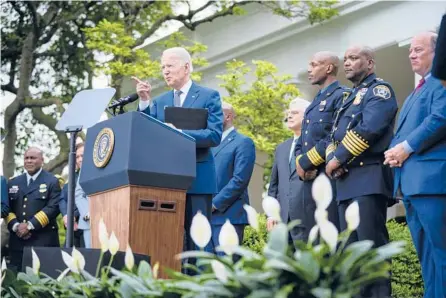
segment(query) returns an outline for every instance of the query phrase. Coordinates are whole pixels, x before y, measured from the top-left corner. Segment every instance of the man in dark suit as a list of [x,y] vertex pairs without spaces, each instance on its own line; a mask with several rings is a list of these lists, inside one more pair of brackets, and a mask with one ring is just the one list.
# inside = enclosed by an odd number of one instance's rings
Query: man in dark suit
[[60,187],[58,179],[50,173],[42,169],[43,159],[42,150],[32,147],[25,152],[24,159],[24,163],[25,173],[9,180],[8,186],[9,194],[10,212],[6,219],[10,233],[9,246],[11,268],[21,271],[22,257],[24,246],[36,246],[59,247],[58,229],[56,218],[59,213]]
[[[383,165],[384,159],[383,155],[393,136],[394,118],[398,109],[395,95],[390,84],[377,77],[375,73],[375,58],[373,50],[367,47],[359,46],[353,46],[346,50],[344,58],[344,68],[347,78],[353,83],[354,89],[338,111],[332,137],[332,150],[328,149],[326,172],[327,176],[336,178],[337,201],[339,206],[340,224],[341,230],[347,229],[347,223],[345,217],[345,212],[349,205],[355,201],[359,204],[360,223],[357,229],[351,235],[349,242],[368,240],[373,241],[376,248],[388,243],[389,239],[386,223],[388,201],[392,196],[392,178],[390,168]],[[363,289],[362,297],[386,298],[391,296],[390,280],[386,279],[375,283]]]
[[441,24],[438,35],[436,47],[434,44],[435,50],[435,55],[433,64],[432,69],[432,74],[435,78],[440,79],[443,86],[446,87],[446,13],[442,19]]
[[446,91],[441,85],[440,81],[430,74],[435,49],[436,33],[429,32],[417,35],[413,38],[409,52],[409,56],[413,71],[422,77],[418,85],[405,101],[399,116],[396,133],[389,150],[385,153],[386,163],[394,167],[395,175],[394,192],[400,191],[405,205],[407,222],[420,260],[425,289],[424,297],[446,297],[446,279]]
[[235,112],[232,106],[227,103],[222,103],[224,115],[222,140],[219,146],[211,149],[214,156],[216,169],[218,192],[214,197],[212,201],[212,206],[213,210],[211,224],[212,222],[212,242],[214,250],[217,254],[223,255],[223,252],[216,252],[215,248],[219,246],[219,235],[223,224],[228,220],[235,227],[240,243],[243,241],[244,229],[248,223],[247,214],[243,207],[244,204],[249,205],[248,187],[252,174],[256,157],[255,146],[253,141],[248,137],[240,133],[234,128],[233,123],[235,116]]
[[[278,145],[275,152],[274,160],[268,190],[268,195],[277,199],[280,205],[281,218],[283,222],[287,223],[293,220],[300,220],[301,223],[295,227],[290,232],[290,242],[298,240],[305,240],[310,228],[312,227],[305,227],[302,222],[304,218],[305,214],[305,208],[303,198],[303,181],[300,180],[296,171],[295,152],[296,144],[301,135],[301,129],[302,121],[306,108],[311,104],[302,98],[296,98],[290,104],[287,113],[287,127],[294,133],[293,137]],[[271,230],[277,222],[271,218],[267,218],[267,229]],[[307,173],[315,176],[315,171]]]
[[[187,108],[206,108],[208,112],[207,128],[198,130],[182,130],[187,134],[194,138],[196,142],[196,159],[197,165],[196,178],[187,192],[185,221],[186,241],[185,250],[199,250],[190,237],[190,227],[194,216],[199,210],[211,222],[212,206],[212,197],[217,191],[217,184],[214,159],[210,149],[219,145],[221,140],[223,125],[223,116],[220,97],[219,93],[215,90],[201,86],[191,81],[190,76],[193,69],[190,54],[183,48],[171,48],[164,51],[161,58],[162,72],[167,85],[173,89],[151,100],[151,85],[134,77],[137,82],[137,92],[140,99],[139,110],[161,121],[165,120],[164,111],[165,107],[175,106]],[[205,249],[211,251],[210,244]]]
[[[296,171],[300,177],[304,182],[304,195],[305,215],[304,225],[310,229],[316,224],[314,214],[316,209],[316,205],[312,195],[313,180],[305,177],[306,172],[316,170],[318,174],[325,174],[325,156],[326,150],[330,142],[330,136],[336,112],[342,104],[342,101],[349,95],[350,91],[347,87],[340,85],[336,78],[339,67],[339,59],[336,54],[324,51],[316,53],[310,61],[308,68],[308,77],[311,84],[316,85],[321,89],[305,112],[302,127],[302,135],[297,145]],[[335,182],[332,180],[333,199],[327,209],[328,214],[328,218],[339,230],[339,220],[337,203],[335,199],[336,193]]]

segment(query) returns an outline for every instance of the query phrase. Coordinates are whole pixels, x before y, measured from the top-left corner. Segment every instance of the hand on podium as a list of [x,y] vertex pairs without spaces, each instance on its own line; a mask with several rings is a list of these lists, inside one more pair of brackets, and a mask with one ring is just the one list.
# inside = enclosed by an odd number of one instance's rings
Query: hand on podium
[[138,78],[134,76],[132,78],[136,83],[136,91],[141,101],[151,101],[151,87],[150,83],[142,81]]

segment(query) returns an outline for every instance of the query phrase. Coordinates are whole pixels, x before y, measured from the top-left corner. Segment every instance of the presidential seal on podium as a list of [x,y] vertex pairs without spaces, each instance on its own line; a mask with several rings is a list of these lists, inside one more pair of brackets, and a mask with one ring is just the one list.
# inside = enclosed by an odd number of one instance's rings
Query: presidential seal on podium
[[93,160],[96,167],[101,168],[105,167],[108,163],[112,155],[114,147],[114,135],[113,131],[109,128],[103,128],[99,133],[96,138],[94,145],[93,152]]

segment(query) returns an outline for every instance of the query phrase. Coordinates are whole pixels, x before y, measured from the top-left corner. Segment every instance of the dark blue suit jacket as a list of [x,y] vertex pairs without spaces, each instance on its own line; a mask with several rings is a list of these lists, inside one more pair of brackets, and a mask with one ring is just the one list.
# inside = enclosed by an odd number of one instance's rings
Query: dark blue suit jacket
[[401,184],[402,193],[406,196],[421,195],[446,195],[446,185],[445,181],[446,173],[446,89],[442,87],[439,80],[430,76],[422,87],[416,93],[412,93],[405,101],[399,116],[396,133],[390,147],[406,140],[414,151],[404,163],[401,168],[395,168],[395,182],[394,192],[396,193],[397,187]]
[[[213,194],[217,192],[217,184],[215,174],[215,169],[214,160],[210,148],[220,145],[223,125],[223,114],[221,104],[220,96],[217,91],[192,83],[192,84],[182,107],[187,108],[204,108],[208,109],[208,115],[207,128],[200,130],[183,130],[183,132],[194,138],[196,142],[196,153],[197,159],[196,178],[187,192],[190,194]],[[165,107],[173,106],[173,100],[174,92],[171,90],[161,95],[153,100],[153,104],[142,112],[147,114],[159,120],[164,122],[165,118],[164,111]]]
[[243,207],[244,204],[249,204],[248,187],[252,174],[256,157],[255,146],[251,139],[233,130],[229,134],[218,147],[212,149],[215,160],[217,178],[218,192],[213,199],[213,204],[217,209],[212,216],[212,224],[224,224],[226,219],[229,219],[232,224],[248,224],[246,212]]
[[446,80],[446,13],[442,18],[441,25],[439,30],[437,42],[435,55],[432,68],[432,75],[437,78],[442,80]]
[[7,216],[9,212],[9,205],[8,190],[8,186],[6,178],[4,176],[0,176],[1,190],[1,217],[3,218]]

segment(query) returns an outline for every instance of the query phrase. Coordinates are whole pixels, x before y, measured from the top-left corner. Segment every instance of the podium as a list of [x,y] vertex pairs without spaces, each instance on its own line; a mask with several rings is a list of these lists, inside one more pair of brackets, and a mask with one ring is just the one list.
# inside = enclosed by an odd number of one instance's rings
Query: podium
[[[79,183],[90,199],[90,220],[93,248],[100,248],[98,225],[101,217],[108,228],[109,235],[113,230],[120,243],[119,251],[125,251],[128,243],[134,252],[150,256],[152,266],[159,261],[161,268],[165,267],[180,271],[181,261],[175,259],[175,255],[183,251],[186,192],[196,177],[196,146],[193,138],[174,129],[151,117],[139,112],[129,112],[96,124],[88,129]],[[160,277],[166,277],[164,273],[160,271]]]

